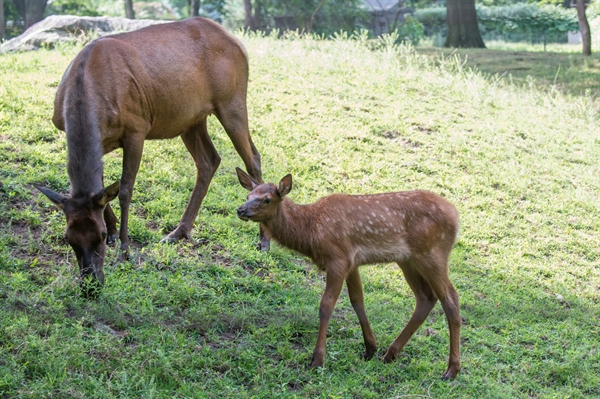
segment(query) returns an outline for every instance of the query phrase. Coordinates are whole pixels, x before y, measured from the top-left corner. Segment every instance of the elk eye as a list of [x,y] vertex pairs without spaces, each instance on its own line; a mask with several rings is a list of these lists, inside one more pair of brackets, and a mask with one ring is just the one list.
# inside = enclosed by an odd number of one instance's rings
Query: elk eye
[[103,231],[102,232],[102,238],[103,240],[106,239],[107,235],[107,231],[105,230]]
[[270,198],[266,198],[264,201],[265,204],[269,204],[271,203],[271,199]]

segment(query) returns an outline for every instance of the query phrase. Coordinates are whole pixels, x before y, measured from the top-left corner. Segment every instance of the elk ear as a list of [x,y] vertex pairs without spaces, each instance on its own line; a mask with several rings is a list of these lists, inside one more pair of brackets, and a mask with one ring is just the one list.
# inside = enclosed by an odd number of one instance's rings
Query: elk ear
[[236,167],[236,171],[240,184],[249,191],[252,191],[255,187],[259,185],[259,183],[245,172],[241,169],[238,167]]
[[282,198],[290,192],[292,188],[292,176],[293,175],[289,174],[282,178],[279,184],[278,191],[279,194]]
[[64,209],[64,203],[66,202],[67,198],[67,197],[53,191],[47,188],[40,186],[34,184],[34,187],[42,193],[55,204],[56,207],[62,210]]
[[102,207],[104,206],[117,197],[120,187],[120,181],[118,181],[105,188],[99,193],[95,197],[96,204]]

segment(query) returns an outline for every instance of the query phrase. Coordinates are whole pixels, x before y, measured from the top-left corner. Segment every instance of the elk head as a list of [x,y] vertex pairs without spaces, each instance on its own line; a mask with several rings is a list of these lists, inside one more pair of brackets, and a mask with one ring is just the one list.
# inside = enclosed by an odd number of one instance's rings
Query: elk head
[[250,192],[247,197],[247,202],[237,209],[237,214],[239,218],[246,221],[251,220],[255,222],[263,222],[272,218],[277,212],[278,206],[285,196],[291,191],[292,185],[292,176],[288,173],[280,182],[278,187],[271,183],[259,183],[238,167],[236,170],[240,184]]
[[82,293],[86,296],[93,296],[97,294],[98,290],[104,283],[103,265],[105,256],[107,231],[103,215],[106,205],[118,195],[120,185],[118,181],[110,186],[88,196],[77,196],[73,197],[61,195],[47,188],[35,185],[35,187],[53,202],[55,206],[65,213],[67,225],[65,235],[67,241],[74,251],[79,265]]

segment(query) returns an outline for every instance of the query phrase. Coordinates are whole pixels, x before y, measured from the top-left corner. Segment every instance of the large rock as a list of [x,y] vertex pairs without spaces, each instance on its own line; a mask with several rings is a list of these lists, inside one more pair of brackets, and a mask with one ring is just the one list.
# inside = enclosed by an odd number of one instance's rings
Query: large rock
[[0,45],[0,53],[36,50],[42,47],[52,47],[58,43],[71,43],[87,38],[134,30],[150,25],[168,22],[164,20],[134,20],[117,17],[95,17],[61,16],[54,15],[48,17],[32,26],[21,35],[6,42]]

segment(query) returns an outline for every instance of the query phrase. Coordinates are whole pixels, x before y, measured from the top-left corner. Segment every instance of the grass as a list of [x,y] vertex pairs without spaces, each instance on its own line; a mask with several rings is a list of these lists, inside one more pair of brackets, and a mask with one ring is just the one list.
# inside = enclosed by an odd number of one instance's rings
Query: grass
[[[464,63],[466,67],[474,68],[489,76],[493,80],[499,80],[522,87],[534,86],[542,90],[550,88],[575,97],[585,95],[600,98],[600,55],[595,53],[587,57],[577,53],[561,51],[566,46],[551,48],[546,52],[531,50],[530,46],[520,47],[511,46],[507,48],[505,44],[495,43],[488,43],[488,49],[456,49],[428,47],[419,47],[417,51],[421,54],[428,56],[433,62],[439,62],[447,57],[457,55]],[[581,46],[576,46],[579,51]]]
[[[237,220],[235,210],[247,195],[237,182],[233,169],[242,163],[215,118],[208,123],[215,145],[223,158],[193,230],[194,241],[165,246],[158,241],[178,223],[194,183],[194,164],[179,140],[147,143],[133,197],[130,233],[137,246],[129,262],[117,262],[115,249],[108,250],[105,287],[98,300],[88,301],[79,296],[75,258],[62,237],[65,218],[31,187],[36,182],[67,192],[65,136],[51,125],[52,100],[61,74],[79,49],[70,47],[0,57],[0,304],[0,396],[8,398],[273,398],[388,398],[433,397],[488,398],[596,398],[600,396],[600,214],[599,137],[600,108],[594,97],[566,95],[559,90],[516,84],[470,69],[455,56],[432,62],[407,48],[387,46],[375,50],[361,41],[244,37],[251,62],[249,105],[252,136],[262,155],[264,177],[275,182],[288,172],[295,176],[292,198],[303,204],[333,192],[366,193],[427,188],[449,198],[461,212],[461,235],[451,259],[451,278],[461,296],[463,371],[453,383],[439,380],[448,356],[448,327],[439,304],[394,364],[360,360],[363,336],[346,294],[342,294],[330,324],[325,368],[307,370],[318,327],[318,303],[325,281],[306,260],[274,244],[269,254],[254,251],[258,227]],[[382,265],[362,268],[367,310],[382,353],[408,320],[415,300],[396,266]],[[108,182],[119,178],[120,152],[104,157]]]

